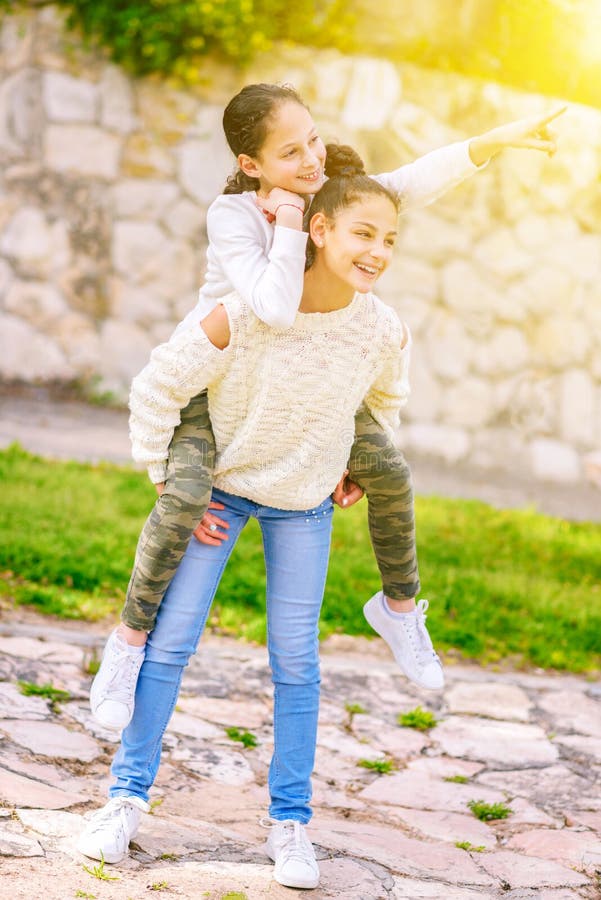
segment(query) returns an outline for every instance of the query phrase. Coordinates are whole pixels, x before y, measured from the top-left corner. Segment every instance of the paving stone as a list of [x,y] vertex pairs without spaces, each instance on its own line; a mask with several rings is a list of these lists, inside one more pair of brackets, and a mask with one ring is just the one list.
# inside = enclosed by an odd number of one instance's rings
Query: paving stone
[[81,794],[64,791],[14,773],[4,768],[0,768],[0,800],[13,806],[49,809],[63,809],[87,801],[87,797]]
[[378,718],[366,715],[356,715],[353,720],[353,732],[360,739],[367,739],[371,746],[387,754],[403,760],[419,755],[430,742],[428,738],[421,733],[413,729],[403,728],[396,725],[392,726]]
[[39,843],[34,839],[22,834],[13,833],[0,826],[0,856],[26,857],[39,856],[43,856],[44,852]]
[[213,779],[220,783],[232,785],[242,785],[254,781],[254,774],[243,754],[209,748],[207,749],[200,749],[194,754],[194,758],[185,763],[186,767],[204,777]]
[[446,900],[493,900],[494,895],[492,893],[453,887],[441,881],[420,881],[415,879],[394,877],[394,885],[389,895],[392,900],[441,900],[442,897]]
[[499,879],[511,888],[522,887],[542,888],[547,887],[565,887],[585,885],[588,881],[587,877],[570,869],[549,860],[523,856],[517,853],[509,851],[500,851],[492,854],[483,854],[480,862],[483,868],[492,876]]
[[27,637],[20,637],[0,636],[0,652],[21,658],[35,660],[43,659],[48,661],[62,662],[82,663],[83,655],[82,649],[77,646]]
[[495,682],[486,682],[477,684],[458,682],[447,691],[445,698],[451,713],[469,714],[496,719],[509,720],[525,722],[529,722],[532,703],[525,692],[517,686]]
[[454,844],[458,841],[468,841],[475,846],[484,846],[488,849],[494,848],[497,843],[495,835],[490,827],[474,817],[471,813],[467,814],[439,811],[420,810],[408,808],[391,808],[379,807],[384,815],[391,816],[407,825],[410,829],[415,829],[432,838]]
[[343,787],[364,782],[368,776],[367,770],[357,766],[356,762],[345,758],[327,748],[318,746],[316,750],[314,770],[316,776],[334,786]]
[[434,737],[441,748],[448,755],[480,760],[499,765],[528,767],[553,763],[558,757],[558,749],[551,744],[540,726],[517,723],[500,722],[477,718],[450,717],[437,726]]
[[86,761],[91,761],[100,755],[101,749],[96,742],[87,735],[79,732],[70,731],[61,725],[51,723],[25,720],[16,722],[9,720],[3,720],[0,727],[16,743],[39,755]]
[[321,820],[311,827],[312,840],[325,848],[337,850],[364,859],[370,859],[388,867],[395,873],[416,876],[437,877],[454,884],[491,886],[493,881],[478,869],[468,853],[442,844],[435,844],[408,838],[388,828],[368,822],[355,822],[344,820]]
[[538,829],[514,835],[507,843],[508,848],[522,852],[528,855],[560,861],[570,865],[578,866],[582,864],[585,854],[597,854],[601,860],[601,843],[593,833],[584,831]]
[[27,809],[17,808],[16,813],[22,824],[31,830],[43,835],[57,838],[74,837],[80,833],[82,826],[82,815],[60,811],[37,809]]
[[511,794],[520,795],[528,799],[536,805],[548,806],[555,809],[566,803],[570,803],[573,797],[587,797],[587,804],[593,798],[601,798],[601,789],[561,764],[540,769],[526,770],[490,771],[478,776],[478,781],[483,784],[506,791]]
[[519,797],[512,797],[511,802],[512,815],[507,821],[512,828],[518,825],[529,824],[553,827],[562,827],[564,823],[560,819],[551,817],[546,813],[523,798]]
[[203,739],[220,738],[224,738],[224,730],[208,722],[183,712],[175,711],[168,725],[168,731],[187,737],[203,740]]
[[579,824],[591,829],[601,835],[601,812],[576,811],[574,812],[565,812],[566,820],[567,820],[566,824]]
[[345,757],[356,760],[365,759],[381,759],[385,755],[368,743],[362,743],[349,733],[346,733],[336,726],[323,726],[318,729],[317,740],[318,746],[324,747],[333,751]]
[[378,779],[358,794],[361,799],[384,804],[421,809],[440,810],[465,813],[470,800],[483,800],[490,803],[505,802],[505,794],[477,784],[469,783],[463,784],[440,781],[419,772],[404,771],[397,774]]
[[353,898],[359,900],[363,898],[371,900],[388,900],[389,895],[382,884],[382,880],[365,866],[355,860],[347,858],[336,858],[320,860],[319,864],[321,876],[320,881],[319,895],[324,898]]
[[89,782],[84,778],[74,776],[69,772],[55,764],[37,762],[8,751],[2,755],[2,762],[5,768],[34,781],[38,781],[60,790],[75,793],[79,791],[85,792],[89,786]]
[[587,757],[591,757],[595,760],[601,762],[601,739],[589,736],[557,734],[553,739],[553,743],[566,747],[576,754]]
[[90,710],[89,701],[84,704],[76,701],[72,701],[61,706],[62,713],[73,719],[85,728],[86,732],[104,742],[118,744],[120,741],[120,736],[118,732],[105,728],[96,721]]
[[421,772],[431,777],[436,777],[444,779],[453,777],[459,775],[469,778],[475,775],[484,768],[483,764],[445,756],[423,757],[408,762],[407,768],[412,771]]
[[50,709],[47,701],[41,697],[24,695],[16,685],[3,682],[0,685],[0,719],[37,719],[41,720],[50,717]]
[[262,703],[238,701],[208,697],[188,696],[179,696],[176,710],[184,712],[224,727],[236,727],[250,729],[257,728],[271,721],[271,713]]
[[550,691],[539,698],[538,705],[549,714],[557,729],[563,731],[572,730],[581,734],[601,738],[601,700],[588,698],[584,693],[577,691]]

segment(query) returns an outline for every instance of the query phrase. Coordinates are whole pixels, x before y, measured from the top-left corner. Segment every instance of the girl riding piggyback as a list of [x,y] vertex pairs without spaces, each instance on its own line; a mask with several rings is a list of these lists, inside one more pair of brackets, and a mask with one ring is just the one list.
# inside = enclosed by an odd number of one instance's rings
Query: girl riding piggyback
[[[228,103],[223,118],[224,133],[239,166],[207,213],[208,246],[206,275],[197,304],[175,331],[194,328],[233,290],[239,293],[259,319],[274,329],[289,329],[295,321],[303,289],[307,239],[303,226],[312,198],[326,179],[327,152],[307,107],[292,87],[269,84],[252,84],[244,88]],[[205,390],[181,412],[166,461],[149,466],[149,475],[160,495],[141,533],[120,624],[110,637],[91,691],[91,706],[96,719],[106,727],[122,730],[132,718],[137,675],[143,660],[147,634],[153,629],[159,606],[192,536],[203,543],[216,544],[227,539],[226,526],[216,513],[220,505],[210,503],[216,450]],[[422,688],[441,689],[445,679],[425,626],[426,600],[414,601],[420,589],[417,565],[411,477],[405,459],[363,404],[355,419],[355,439],[347,468],[333,497],[341,506],[349,506],[365,492],[368,502],[370,535],[383,586],[365,605],[364,612],[371,626],[387,641],[404,675]],[[544,133],[549,117],[506,125],[473,139],[446,146],[394,171],[373,177],[399,199],[401,211],[427,204],[474,173],[505,146],[522,146],[549,151],[555,148]],[[376,260],[373,265],[361,265],[366,293],[381,272]]]

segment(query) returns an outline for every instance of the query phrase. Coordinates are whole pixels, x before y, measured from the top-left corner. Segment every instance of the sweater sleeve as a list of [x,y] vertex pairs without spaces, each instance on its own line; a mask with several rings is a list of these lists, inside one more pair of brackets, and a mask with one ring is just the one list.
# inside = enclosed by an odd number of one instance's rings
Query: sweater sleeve
[[469,140],[462,142],[457,142],[430,152],[411,163],[403,166],[391,172],[372,176],[377,181],[400,198],[401,212],[414,208],[426,206],[476,172],[486,167],[487,163],[479,167],[472,162],[469,153]]
[[145,463],[152,483],[165,482],[169,446],[175,429],[180,423],[180,413],[193,397],[205,389],[223,373],[232,357],[234,339],[233,328],[230,343],[223,351],[213,345],[200,325],[174,336],[166,343],[160,345],[152,351],[149,363],[133,380],[129,400],[129,430],[134,460]]
[[[302,295],[307,233],[275,225],[273,243],[267,255],[261,241],[260,224],[254,217],[255,210],[241,206],[234,210],[231,205],[219,198],[209,209],[207,217],[207,232],[213,251],[232,287],[248,304],[259,319],[274,328],[289,328],[294,322]],[[261,215],[258,209],[255,214]]]
[[[387,344],[383,352],[382,366],[377,377],[370,387],[365,397],[365,402],[373,416],[386,432],[392,437],[399,425],[401,408],[407,403],[410,394],[409,377],[410,354],[412,341],[408,327],[397,321],[391,327]],[[405,345],[401,346],[404,334],[406,338]]]

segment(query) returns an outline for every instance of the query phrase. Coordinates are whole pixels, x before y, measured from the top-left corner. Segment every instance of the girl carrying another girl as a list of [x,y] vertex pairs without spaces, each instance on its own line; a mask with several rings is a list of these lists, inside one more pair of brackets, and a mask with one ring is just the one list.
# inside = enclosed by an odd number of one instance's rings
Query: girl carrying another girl
[[[232,289],[238,292],[260,320],[280,332],[294,324],[302,292],[307,235],[303,230],[304,210],[323,183],[327,153],[307,108],[293,88],[268,84],[248,85],[229,102],[224,114],[224,132],[240,167],[207,215],[208,246],[206,279],[197,305],[176,330],[176,334],[195,327]],[[193,534],[202,542],[217,544],[227,537],[216,514],[207,512],[213,482],[215,444],[206,391],[202,391],[181,413],[172,411],[165,425],[173,427],[181,422],[167,457],[148,469],[160,495],[141,533],[121,623],[108,641],[91,693],[91,705],[95,716],[105,727],[121,729],[131,720],[137,676],[142,663],[147,634],[152,630],[160,603]],[[382,580],[382,589],[363,607],[372,627],[388,642],[403,673],[423,688],[440,689],[445,679],[425,626],[426,601],[414,602],[419,590],[411,480],[407,464],[387,433],[365,405],[360,407],[355,419],[355,439],[346,468],[352,480],[368,495],[370,534]],[[550,116],[508,124],[474,139],[447,146],[391,173],[374,178],[395,195],[402,210],[428,203],[470,175],[506,146],[522,146],[553,152],[554,144],[546,132]],[[357,487],[348,493],[339,485],[334,498],[342,505],[350,505],[361,493]],[[363,266],[367,291],[380,273],[376,265]]]
[[[217,450],[213,494],[231,539],[210,544],[190,541],[161,604],[140,671],[133,719],[124,731],[113,764],[109,802],[90,819],[78,843],[81,853],[114,864],[125,857],[129,842],[136,834],[159,766],[162,738],[177,701],[183,670],[198,644],[222,573],[237,538],[250,516],[258,518],[263,536],[267,574],[266,601],[269,657],[274,687],[274,749],[268,775],[270,830],[267,845],[277,882],[292,888],[316,888],[320,871],[304,827],[311,817],[311,777],[314,761],[320,689],[318,625],[328,561],[333,505],[331,495],[347,462],[353,440],[354,416],[362,402],[390,437],[408,393],[409,334],[394,312],[371,293],[374,276],[386,270],[397,234],[398,201],[373,178],[350,174],[328,180],[314,200],[310,228],[314,261],[306,273],[300,309],[289,329],[271,328],[260,320],[240,293],[229,294],[202,322],[177,334],[153,351],[149,364],[133,381],[130,402],[134,455],[147,461],[150,471],[166,463],[180,409],[207,389]],[[341,169],[351,174],[358,166],[341,147]]]

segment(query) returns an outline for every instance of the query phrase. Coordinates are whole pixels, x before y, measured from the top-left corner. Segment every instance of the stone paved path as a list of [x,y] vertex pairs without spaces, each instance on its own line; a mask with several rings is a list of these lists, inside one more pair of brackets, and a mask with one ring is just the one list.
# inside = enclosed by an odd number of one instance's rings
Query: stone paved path
[[[322,886],[312,893],[286,889],[273,882],[259,819],[265,814],[267,766],[271,751],[271,689],[265,649],[209,635],[188,670],[178,708],[169,727],[151,815],[146,815],[127,862],[107,868],[114,881],[102,881],[83,869],[94,867],[73,848],[85,815],[104,802],[114,744],[90,719],[87,702],[90,677],[84,669],[104,635],[99,626],[53,622],[23,611],[7,612],[0,625],[0,895],[15,900],[65,900],[78,897],[137,900],[157,895],[208,900],[257,900],[302,897],[360,900],[491,900],[497,898],[552,900],[601,897],[601,686],[580,678],[536,673],[496,673],[475,667],[447,667],[448,683],[443,695],[432,695],[411,687],[395,669],[381,640],[337,638],[323,647],[323,698],[314,784],[315,816],[309,830],[321,861]],[[434,712],[439,723],[427,733],[397,725],[397,715],[419,705]],[[45,698],[22,695],[18,679],[63,688],[71,698],[53,707]],[[506,804],[513,811],[507,819],[484,823],[467,806],[472,800]],[[258,747],[246,749],[225,734],[229,725],[248,730],[258,737]],[[396,771],[382,775],[358,765],[360,759],[393,761]]]

